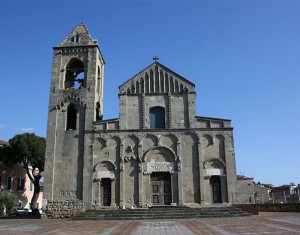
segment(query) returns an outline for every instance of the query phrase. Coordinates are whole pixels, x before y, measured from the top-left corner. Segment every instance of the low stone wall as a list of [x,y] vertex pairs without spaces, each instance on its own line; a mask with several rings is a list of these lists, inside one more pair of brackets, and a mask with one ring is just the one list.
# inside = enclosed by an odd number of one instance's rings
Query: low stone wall
[[257,205],[255,204],[234,204],[234,206],[243,210],[244,211],[254,215],[258,215],[259,214],[259,210]]
[[272,212],[300,212],[300,203],[285,203],[281,204],[264,204],[258,205],[258,207],[259,211]]
[[47,216],[47,218],[59,219],[70,218],[81,213],[85,211],[83,201],[79,200],[72,200],[56,201],[52,201],[48,200],[46,205],[45,208],[45,213]]

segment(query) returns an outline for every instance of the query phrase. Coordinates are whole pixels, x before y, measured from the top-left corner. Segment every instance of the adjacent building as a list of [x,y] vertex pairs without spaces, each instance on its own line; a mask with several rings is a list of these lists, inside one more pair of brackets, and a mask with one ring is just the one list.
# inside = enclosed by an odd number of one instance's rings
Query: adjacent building
[[[18,204],[16,206],[30,210],[31,206],[30,203],[33,193],[34,186],[27,174],[22,163],[18,163],[12,167],[7,166],[0,160],[0,191],[6,190],[11,192],[17,195],[18,200]],[[37,203],[37,208],[42,208],[43,191],[42,193],[41,191]],[[7,141],[0,140],[0,147],[10,144]]]

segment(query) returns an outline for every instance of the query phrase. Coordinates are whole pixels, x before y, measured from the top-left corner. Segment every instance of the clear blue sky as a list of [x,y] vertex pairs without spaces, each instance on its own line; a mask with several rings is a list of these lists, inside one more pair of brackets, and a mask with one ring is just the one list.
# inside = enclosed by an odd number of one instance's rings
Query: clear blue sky
[[97,38],[106,63],[105,68],[104,115],[105,119],[118,117],[118,86],[151,63],[154,56],[159,56],[159,62],[196,84],[197,98],[197,115],[220,118],[231,119],[234,130],[237,172],[253,178],[257,181],[279,185],[292,182],[300,183],[299,165],[300,161],[300,1],[296,0],[135,0],[79,0],[75,1],[67,0],[0,0],[0,40],[1,76],[0,95],[2,107],[0,113],[0,139],[8,140],[18,133],[33,132],[40,136],[46,136],[47,116],[52,60],[52,47],[57,45],[82,21],[86,24],[93,38]]

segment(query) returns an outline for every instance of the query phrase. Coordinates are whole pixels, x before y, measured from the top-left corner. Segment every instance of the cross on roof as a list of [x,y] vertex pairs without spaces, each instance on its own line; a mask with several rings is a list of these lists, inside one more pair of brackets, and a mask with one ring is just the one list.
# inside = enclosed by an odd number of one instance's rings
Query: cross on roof
[[156,63],[158,59],[159,61],[159,58],[155,56],[153,59]]

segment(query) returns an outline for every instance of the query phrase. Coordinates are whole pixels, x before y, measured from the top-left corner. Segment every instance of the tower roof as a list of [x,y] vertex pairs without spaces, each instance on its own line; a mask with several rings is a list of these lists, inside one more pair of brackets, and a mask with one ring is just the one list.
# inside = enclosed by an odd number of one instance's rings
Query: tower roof
[[69,33],[69,35],[57,46],[59,47],[78,46],[92,46],[92,45],[96,46],[98,45],[98,41],[96,39],[92,39],[90,34],[86,26],[82,23],[78,25]]

